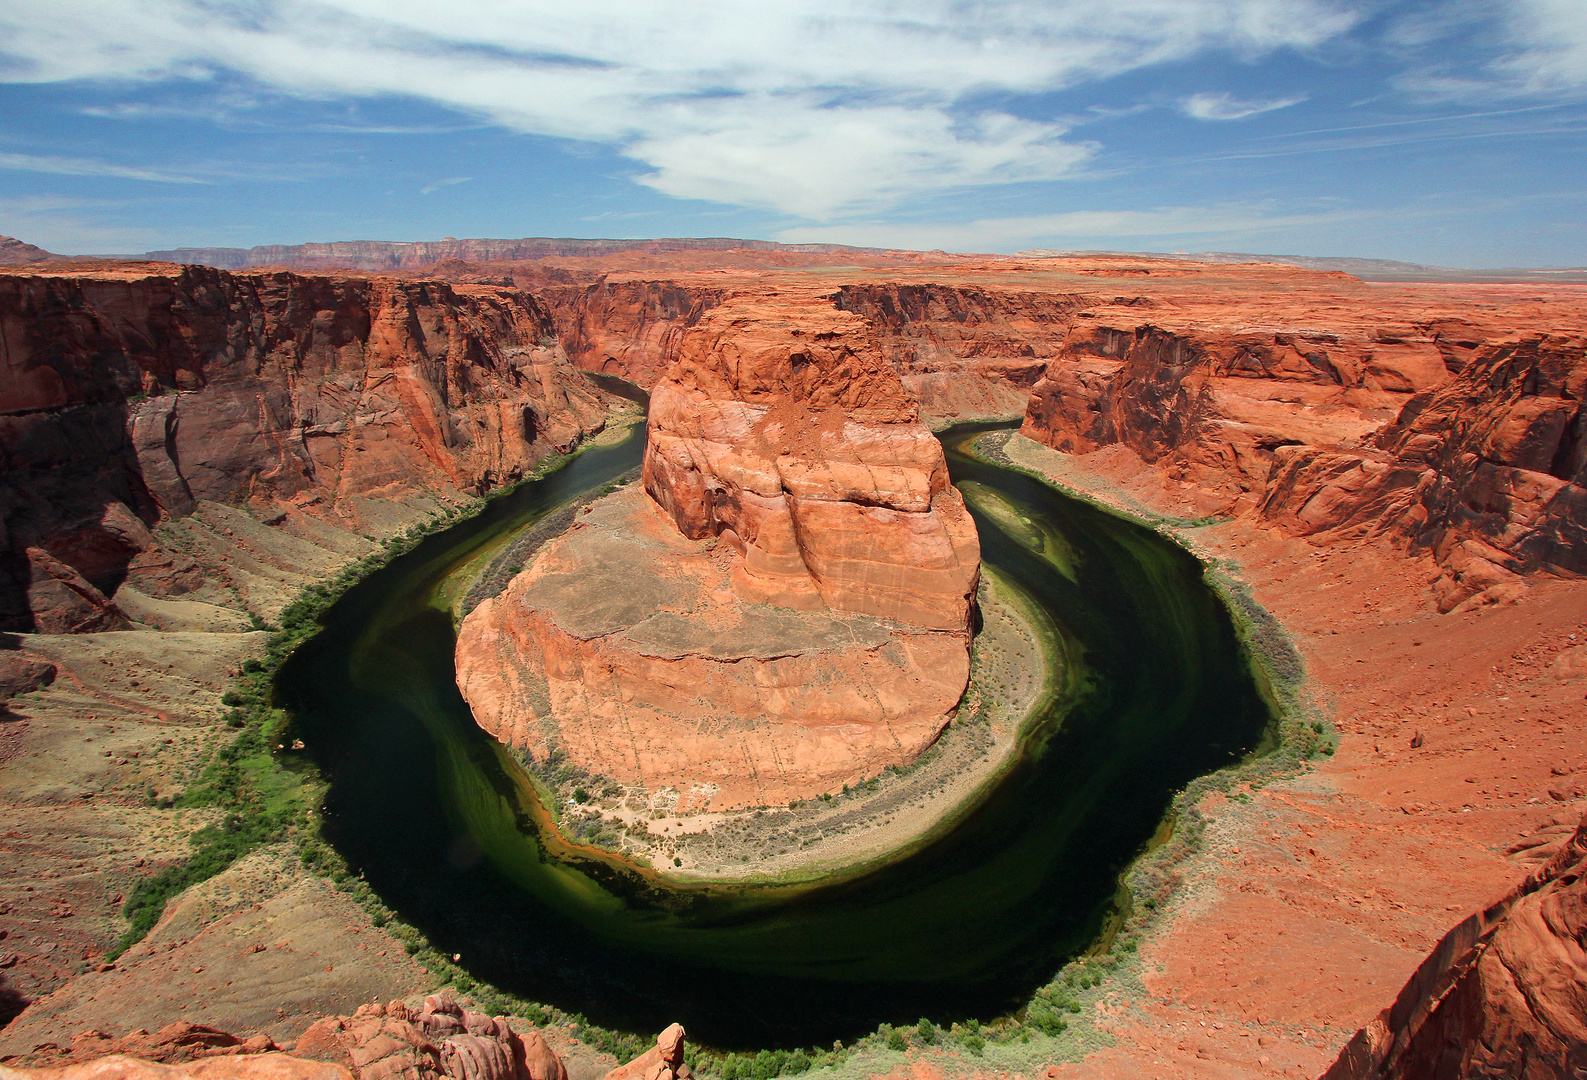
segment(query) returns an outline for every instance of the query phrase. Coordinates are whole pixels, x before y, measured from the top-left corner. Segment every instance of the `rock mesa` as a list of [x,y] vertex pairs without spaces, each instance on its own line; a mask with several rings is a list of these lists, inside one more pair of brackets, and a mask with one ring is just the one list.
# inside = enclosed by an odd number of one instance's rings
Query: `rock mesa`
[[458,682],[482,728],[538,759],[558,750],[589,772],[676,793],[678,811],[774,804],[808,798],[913,758],[939,735],[967,684],[972,600],[979,572],[979,546],[972,520],[949,482],[940,445],[922,425],[894,370],[877,355],[861,319],[824,304],[779,307],[738,300],[708,311],[684,343],[682,356],[653,394],[642,490],[624,490],[591,507],[570,532],[550,543],[501,596],[483,603],[464,620],[458,643]]

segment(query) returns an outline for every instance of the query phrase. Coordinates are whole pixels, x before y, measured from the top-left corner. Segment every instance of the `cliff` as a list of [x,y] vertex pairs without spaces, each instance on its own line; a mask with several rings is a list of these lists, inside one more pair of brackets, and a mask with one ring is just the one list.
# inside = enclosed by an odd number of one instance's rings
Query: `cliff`
[[422,494],[455,501],[520,477],[548,452],[568,447],[604,423],[604,401],[557,349],[549,313],[530,296],[505,289],[351,277],[307,277],[285,272],[243,275],[197,267],[137,265],[78,272],[0,274],[0,456],[0,629],[57,631],[114,627],[121,618],[109,601],[136,556],[156,547],[150,528],[209,501],[305,507],[368,533],[382,531],[388,499]]
[[1336,330],[1294,333],[1214,327],[1084,326],[1071,330],[1031,395],[1022,432],[1052,448],[1078,454],[1120,444],[1197,494],[1204,512],[1256,515],[1323,544],[1385,536],[1432,551],[1447,571],[1438,588],[1443,611],[1516,580],[1516,573],[1545,566],[1578,574],[1587,566],[1587,489],[1583,488],[1584,430],[1580,401],[1587,374],[1587,340],[1570,333],[1493,335],[1460,319],[1445,319],[1411,327],[1382,326],[1370,334]]
[[1322,1080],[1455,1080],[1500,1076],[1524,1080],[1547,1080],[1580,1075],[1587,1066],[1587,818],[1548,861],[1513,890],[1450,930],[1411,977],[1392,1005],[1354,1036]]
[[939,629],[966,630],[980,560],[974,527],[949,479],[940,446],[919,421],[917,407],[875,345],[865,320],[820,302],[796,304],[744,297],[709,311],[687,340],[681,358],[653,394],[644,479],[646,489],[687,537],[720,537],[743,556],[733,580],[742,597],[798,607],[853,611]]
[[723,301],[724,290],[662,281],[633,281],[609,282],[605,277],[583,288],[546,287],[540,290],[557,325],[559,339],[568,355],[580,368],[622,378],[648,389],[654,386],[678,358],[683,337],[708,309]]
[[1446,571],[1437,586],[1441,609],[1448,611],[1473,596],[1516,587],[1518,573],[1545,568],[1577,574],[1587,573],[1587,409],[1587,338],[1571,335],[1534,334],[1485,345],[1448,385],[1416,395],[1362,450],[1353,452],[1309,446],[1285,447],[1277,452],[1261,513],[1298,533],[1324,540],[1392,534],[1433,551]]

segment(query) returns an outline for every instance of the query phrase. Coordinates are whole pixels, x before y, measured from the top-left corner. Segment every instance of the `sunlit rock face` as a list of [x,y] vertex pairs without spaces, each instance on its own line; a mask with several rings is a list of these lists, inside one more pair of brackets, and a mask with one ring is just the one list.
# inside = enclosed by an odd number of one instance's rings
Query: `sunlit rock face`
[[654,391],[644,475],[646,489],[687,537],[720,537],[742,555],[732,579],[740,598],[800,608],[858,612],[934,629],[965,629],[980,562],[974,525],[949,481],[941,446],[918,420],[915,402],[875,347],[865,320],[819,301],[792,305],[750,298],[723,305],[704,316],[676,365]]
[[458,682],[482,728],[538,759],[558,749],[588,772],[673,792],[684,811],[783,803],[808,798],[913,759],[941,734],[967,684],[972,600],[979,573],[979,540],[961,498],[949,483],[941,447],[919,420],[898,376],[872,346],[863,320],[826,304],[737,298],[708,313],[685,341],[680,358],[654,390],[642,483],[599,501],[507,586],[463,620],[458,647]]

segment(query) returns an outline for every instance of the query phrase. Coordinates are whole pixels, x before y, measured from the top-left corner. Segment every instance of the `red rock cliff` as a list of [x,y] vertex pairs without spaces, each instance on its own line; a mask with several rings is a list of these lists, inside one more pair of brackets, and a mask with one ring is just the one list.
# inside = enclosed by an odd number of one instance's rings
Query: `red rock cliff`
[[1391,533],[1432,548],[1447,571],[1439,586],[1441,606],[1447,611],[1473,595],[1514,585],[1517,572],[1546,567],[1587,574],[1587,409],[1587,337],[1538,334],[1491,343],[1481,348],[1448,385],[1414,396],[1368,446],[1355,452],[1310,446],[1287,447],[1277,453],[1261,512],[1297,532],[1327,538]]
[[820,300],[795,303],[736,298],[708,312],[685,342],[680,360],[653,392],[644,475],[645,488],[688,538],[720,536],[743,555],[733,577],[741,597],[796,607],[858,612],[930,628],[965,629],[978,573],[979,550],[973,523],[949,480],[940,445],[918,421],[915,403],[873,343],[866,321]]
[[552,448],[565,448],[604,422],[603,400],[555,347],[550,316],[531,296],[498,288],[350,277],[307,277],[290,273],[234,274],[198,267],[140,265],[90,271],[0,273],[0,448],[6,471],[0,486],[0,628],[92,629],[115,623],[104,604],[136,552],[151,547],[150,525],[189,512],[198,500],[288,500],[358,523],[371,498],[423,491],[458,498],[519,477]]
[[1450,931],[1411,977],[1392,1006],[1355,1035],[1322,1080],[1461,1080],[1484,1077],[1548,1080],[1581,1075],[1587,1067],[1587,822],[1585,818],[1574,835],[1548,862],[1508,894]]

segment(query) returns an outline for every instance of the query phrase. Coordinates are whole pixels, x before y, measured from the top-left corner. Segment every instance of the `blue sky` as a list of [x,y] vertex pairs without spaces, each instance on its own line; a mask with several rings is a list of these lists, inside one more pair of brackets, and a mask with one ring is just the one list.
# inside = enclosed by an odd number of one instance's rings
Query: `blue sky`
[[0,231],[63,253],[445,236],[731,236],[973,251],[1067,248],[1242,251],[1393,258],[1455,266],[1587,265],[1587,0],[1059,0],[982,3],[939,0],[561,0],[6,0],[0,7]]

